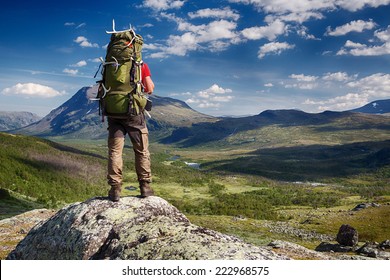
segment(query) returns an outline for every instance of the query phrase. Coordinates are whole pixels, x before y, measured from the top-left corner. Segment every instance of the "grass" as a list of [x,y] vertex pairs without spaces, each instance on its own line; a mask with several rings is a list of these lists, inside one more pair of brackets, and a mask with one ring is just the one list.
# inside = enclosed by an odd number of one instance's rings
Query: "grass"
[[[76,201],[84,200],[92,196],[103,195],[104,169],[105,161],[98,156],[84,151],[78,150],[49,141],[38,138],[0,133],[0,176],[2,179],[0,182],[0,188],[14,192],[35,199],[37,203],[46,207],[59,207],[64,204]],[[5,203],[2,199],[1,203]]]
[[0,220],[14,216],[31,210],[39,208],[43,208],[43,205],[38,203],[33,199],[5,189],[0,189]]
[[359,240],[363,242],[369,241],[380,242],[390,238],[390,233],[389,221],[390,213],[390,205],[383,205],[380,207],[372,207],[356,212],[345,212],[337,213],[337,215],[332,215],[332,218],[324,216],[313,220],[314,226],[312,228],[319,232],[337,232],[339,228],[342,224],[349,224],[357,230],[359,234]]
[[[361,239],[380,242],[390,238],[390,227],[385,219],[390,216],[390,182],[390,165],[387,161],[388,140],[333,146],[296,146],[257,150],[239,149],[215,149],[193,148],[181,149],[171,146],[151,143],[153,184],[156,194],[170,202],[186,215],[193,223],[241,238],[253,244],[264,245],[275,239],[289,240],[313,249],[319,244],[319,239],[309,240],[278,232],[271,232],[269,226],[279,223],[297,229],[335,236],[341,224],[348,223],[358,229]],[[0,201],[1,219],[33,209],[44,207],[57,208],[67,203],[84,200],[94,196],[106,196],[108,188],[105,178],[107,148],[104,141],[68,141],[61,144],[38,138],[0,133]],[[139,194],[138,184],[133,164],[134,155],[128,141],[124,153],[124,183],[123,196]],[[360,212],[349,212],[355,205],[365,201],[381,203],[382,207],[366,209]],[[185,165],[183,161],[203,163],[200,171]],[[289,179],[300,179],[301,183],[290,183]],[[281,133],[279,128],[271,127],[275,134]],[[172,161],[172,155],[180,155],[178,159]],[[291,128],[290,134],[300,133]],[[322,184],[312,185],[313,180]],[[310,143],[315,140],[306,139]]]

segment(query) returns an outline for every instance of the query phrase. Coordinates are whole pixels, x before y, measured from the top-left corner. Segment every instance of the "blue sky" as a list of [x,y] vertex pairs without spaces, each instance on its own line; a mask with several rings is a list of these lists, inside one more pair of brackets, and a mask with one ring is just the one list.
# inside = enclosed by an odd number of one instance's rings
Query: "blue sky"
[[95,84],[94,75],[99,65],[98,58],[104,56],[109,37],[104,31],[112,29],[112,19],[116,19],[116,29],[126,29],[131,24],[145,39],[143,56],[145,61],[149,64],[156,87],[155,94],[184,100],[193,108],[201,112],[215,116],[228,115],[254,115],[268,109],[298,109],[308,112],[320,112],[326,110],[341,111],[358,107],[374,100],[390,98],[390,0],[220,0],[198,1],[182,0],[96,1],[24,1],[6,2],[2,4],[0,55],[0,111],[28,111],[44,116],[70,98],[79,88]]

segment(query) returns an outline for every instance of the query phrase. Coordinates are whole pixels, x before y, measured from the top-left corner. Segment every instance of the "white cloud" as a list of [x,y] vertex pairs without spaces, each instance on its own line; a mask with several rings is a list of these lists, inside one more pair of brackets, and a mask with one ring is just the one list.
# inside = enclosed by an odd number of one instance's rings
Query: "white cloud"
[[390,0],[334,0],[335,4],[340,7],[349,11],[355,12],[356,11],[361,9],[365,7],[374,7],[374,8],[378,7],[382,5],[386,5],[390,4]]
[[240,3],[254,5],[258,9],[268,13],[280,14],[299,13],[326,9],[330,9],[334,7],[333,1],[327,0],[301,0],[297,1],[285,0],[229,0],[229,2],[236,3]]
[[308,99],[302,104],[309,105],[319,105],[317,109],[321,111],[328,110],[334,110],[341,111],[359,107],[368,103],[368,95],[364,94],[349,93],[343,96],[338,96],[327,100],[321,101],[315,101]]
[[252,40],[258,40],[264,38],[266,38],[271,41],[275,39],[276,39],[276,37],[283,34],[287,32],[287,27],[284,23],[279,20],[277,20],[265,26],[255,27],[253,27],[247,28],[241,31],[241,35],[242,34],[244,38]]
[[311,90],[318,87],[318,83],[293,83],[291,84],[287,84],[286,83],[285,88],[296,88],[304,90]]
[[172,14],[161,13],[161,16],[177,23],[178,27],[178,30],[184,32],[182,35],[170,35],[165,45],[159,44],[150,44],[146,46],[146,49],[156,51],[149,55],[150,58],[165,58],[171,55],[184,56],[189,52],[201,49],[207,49],[211,51],[220,51],[225,49],[233,43],[234,39],[237,35],[235,31],[237,25],[235,22],[224,20],[224,19],[213,21],[207,24],[198,25],[194,25]]
[[318,79],[318,77],[317,76],[313,76],[301,74],[291,74],[289,77],[293,79],[296,79],[297,81],[306,82],[312,82]]
[[386,30],[381,31],[377,30],[375,33],[375,37],[377,37],[380,41],[385,42],[390,42],[390,25],[389,25]]
[[318,76],[314,76],[301,74],[292,74],[288,77],[290,78],[296,81],[297,82],[290,83],[290,82],[281,84],[286,88],[296,88],[304,90],[311,90],[318,87],[318,83],[315,81],[319,78]]
[[79,36],[73,41],[77,43],[82,47],[91,47],[98,48],[99,46],[98,44],[94,43],[90,43],[86,37],[82,36]]
[[65,21],[64,26],[76,26],[75,29],[78,29],[86,26],[86,23],[83,23],[77,25],[77,27],[75,22],[66,22]]
[[199,42],[211,42],[219,40],[227,39],[231,39],[235,37],[236,37],[236,33],[234,31],[238,25],[234,22],[224,20],[220,20],[218,21],[213,21],[203,27],[205,28],[200,29],[197,33],[197,38]]
[[101,62],[100,58],[95,58],[93,59],[89,59],[88,61],[96,63],[101,63]]
[[347,34],[351,32],[362,32],[365,30],[370,30],[376,27],[376,23],[371,20],[367,21],[360,20],[356,20],[341,26],[337,27],[333,30],[329,27],[328,26],[326,34],[330,36],[342,36]]
[[76,63],[71,65],[71,67],[83,67],[87,65],[87,62],[84,60],[82,60]]
[[382,5],[389,5],[390,0],[301,0],[297,1],[285,0],[228,0],[232,3],[241,3],[247,5],[252,5],[260,11],[262,11],[266,13],[284,17],[288,16],[292,20],[299,22],[303,19],[307,20],[314,16],[315,17],[320,17],[322,12],[324,12],[339,9],[343,9],[354,12],[365,7],[378,7]]
[[77,26],[76,25],[76,29],[78,29],[86,26],[86,23],[82,23]]
[[63,74],[64,73],[71,75],[75,75],[78,74],[78,70],[76,69],[70,69],[66,68],[63,70]]
[[347,84],[349,87],[357,89],[360,93],[367,94],[371,97],[377,98],[386,97],[390,97],[390,74],[377,73],[372,75],[371,75],[356,81],[350,82]]
[[300,26],[296,28],[297,31],[296,31],[299,36],[306,39],[313,40],[319,40],[321,39],[317,38],[313,35],[308,33],[308,28],[304,26]]
[[32,83],[19,83],[9,88],[6,88],[2,90],[2,94],[7,95],[23,95],[29,97],[38,97],[49,98],[58,96],[64,94],[64,92],[60,92],[50,87],[44,85]]
[[378,73],[356,80],[356,75],[351,77],[345,73],[339,72],[340,73],[326,74],[323,77],[328,77],[332,76],[333,78],[338,77],[340,81],[345,81],[348,79],[354,79],[354,81],[347,82],[346,86],[355,92],[348,92],[347,94],[338,96],[324,100],[320,100],[316,101],[308,98],[303,104],[306,105],[318,105],[317,109],[321,111],[326,110],[347,110],[362,106],[375,99],[386,98],[390,97],[390,74]]
[[199,93],[204,92],[211,94],[221,94],[230,93],[233,91],[230,89],[225,89],[221,87],[216,84],[213,84],[211,87],[203,91],[199,91],[201,92]]
[[220,106],[220,104],[218,103],[213,103],[205,101],[205,102],[200,103],[198,106],[200,108],[219,108]]
[[189,98],[185,101],[190,104],[193,104],[200,108],[218,108],[221,106],[220,102],[227,102],[231,101],[234,97],[230,95],[225,95],[232,92],[232,90],[228,88],[223,88],[216,84],[214,84],[207,89],[199,91],[199,92],[190,98]]
[[263,85],[266,87],[271,87],[275,86],[271,83],[267,83]]
[[191,104],[196,104],[201,102],[199,99],[191,98],[188,99],[184,102]]
[[292,49],[296,46],[292,44],[292,45],[285,42],[279,43],[281,42],[271,42],[260,47],[258,54],[258,58],[261,59],[265,57],[266,55],[270,53],[275,54],[280,54],[284,51],[290,49]]
[[307,21],[317,19],[322,19],[325,17],[319,12],[300,12],[298,13],[291,13],[283,15],[277,14],[270,14],[265,17],[265,22],[272,22],[276,20],[279,20],[285,22],[295,22],[301,24],[302,24]]
[[182,7],[184,5],[185,1],[171,0],[144,0],[143,3],[143,7],[150,8],[154,10],[159,11],[171,9],[178,9]]
[[[386,42],[385,42],[381,45],[375,45],[369,46],[365,44],[357,43],[356,43],[349,40],[345,43],[344,47],[337,52],[337,55],[349,55],[347,54],[354,56],[377,56],[386,55],[390,54],[390,40]],[[384,38],[383,34],[385,34],[386,33],[381,33],[381,34]]]
[[324,74],[322,78],[323,80],[328,81],[346,82],[352,80],[356,78],[356,76],[351,77],[345,72],[340,72],[330,73],[331,72]]
[[233,99],[233,96],[214,96],[210,98],[211,101],[220,102],[227,102]]
[[187,14],[191,19],[198,18],[212,18],[227,19],[231,19],[235,21],[237,21],[240,17],[240,16],[237,12],[232,10],[228,7],[226,7],[222,9],[215,8],[217,9],[212,9],[208,8],[199,10],[195,12],[191,12]]
[[340,49],[337,53],[337,55],[341,55],[364,56],[377,56],[386,55],[390,54],[390,25],[384,30],[376,30],[374,34],[376,39],[370,40],[375,42],[379,40],[383,44],[375,45],[370,46],[365,44],[353,42],[349,40],[347,40],[343,48]]

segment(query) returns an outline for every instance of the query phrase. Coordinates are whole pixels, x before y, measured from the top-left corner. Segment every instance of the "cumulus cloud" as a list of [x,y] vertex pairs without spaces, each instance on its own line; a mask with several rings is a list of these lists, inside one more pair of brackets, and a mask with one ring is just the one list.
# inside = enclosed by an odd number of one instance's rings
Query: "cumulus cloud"
[[19,83],[11,87],[2,90],[2,94],[7,95],[22,95],[28,97],[36,97],[49,98],[58,96],[64,94],[64,92],[60,92],[50,87],[44,85],[32,83]]
[[375,45],[370,45],[359,43],[354,42],[349,40],[347,40],[343,48],[340,49],[337,53],[337,55],[341,55],[364,56],[377,56],[390,54],[390,25],[384,30],[379,30],[375,31],[374,35],[377,41],[379,41],[383,44]]
[[376,27],[376,23],[371,20],[367,21],[360,20],[356,20],[341,26],[337,27],[333,30],[329,26],[327,29],[326,35],[333,36],[342,36],[347,34],[351,32],[362,32],[365,30],[370,30]]
[[223,88],[216,84],[213,84],[212,86],[207,89],[199,91],[199,92],[190,98],[189,98],[185,101],[190,104],[193,104],[200,108],[218,108],[221,106],[220,102],[228,102],[234,98],[233,96],[227,94],[232,93],[232,90],[228,88]]
[[275,39],[276,39],[277,36],[284,34],[287,30],[286,24],[279,20],[277,20],[265,26],[259,26],[247,28],[241,31],[242,36],[246,39],[253,40],[258,40],[264,38],[266,38],[271,41]]
[[73,41],[75,42],[81,46],[82,47],[88,47],[99,48],[99,45],[98,44],[89,42],[87,38],[83,36],[79,36]]
[[84,60],[82,60],[76,63],[71,65],[73,67],[83,67],[87,65],[87,62]]
[[271,42],[261,46],[258,52],[258,58],[261,59],[265,57],[266,55],[270,53],[279,55],[280,54],[284,51],[290,49],[292,49],[296,46],[293,44],[289,44],[285,42]]
[[96,63],[101,63],[101,62],[100,58],[92,58],[94,59],[89,59],[88,61]]
[[359,79],[358,80],[356,75],[350,77],[347,73],[341,72],[335,73],[328,73],[323,76],[323,79],[329,81],[329,80],[341,82],[345,82],[345,86],[349,88],[349,92],[344,95],[341,95],[324,100],[316,100],[308,99],[302,104],[309,105],[318,105],[317,109],[321,111],[326,110],[346,110],[355,108],[366,104],[371,100],[375,99],[386,98],[390,96],[390,74],[378,73]]
[[335,0],[331,1],[333,2],[338,6],[349,11],[355,12],[365,7],[371,7],[376,8],[383,5],[387,5],[390,4],[390,0]]
[[240,17],[240,16],[236,11],[232,11],[230,7],[226,7],[222,9],[215,8],[217,9],[212,9],[208,8],[199,10],[195,12],[191,12],[187,14],[191,19],[198,18],[211,18],[228,19],[232,19],[236,22]]
[[[295,47],[295,45],[277,42],[279,37],[287,35],[292,32],[296,32],[299,36],[305,39],[316,40],[321,40],[310,33],[307,27],[303,25],[307,21],[315,19],[323,19],[328,12],[340,10],[357,11],[367,7],[377,7],[390,4],[390,0],[302,0],[298,1],[284,0],[228,0],[232,3],[254,6],[262,14],[264,25],[259,25],[246,27],[241,30],[237,28],[240,15],[237,11],[229,7],[213,8],[205,8],[187,13],[187,17],[179,17],[172,12],[168,14],[167,10],[181,8],[186,1],[162,0],[144,0],[142,7],[148,7],[158,12],[159,19],[166,19],[177,23],[177,33],[169,35],[167,40],[145,45],[145,49],[151,50],[146,57],[153,58],[166,58],[173,55],[183,56],[193,51],[206,50],[213,52],[218,52],[228,49],[231,45],[244,43],[248,40],[257,40],[266,39],[271,42],[260,47],[257,57],[261,59],[270,54],[278,54]],[[385,31],[375,33],[376,39],[383,41],[381,45],[368,46],[363,44],[357,48],[346,45],[338,51],[336,55],[344,55],[348,54],[357,56],[364,55],[380,55],[389,53],[390,45],[383,39],[387,36]],[[376,24],[373,20],[355,20],[333,29],[329,26],[326,34],[330,36],[338,36],[345,35],[351,32],[361,32],[375,28]],[[190,20],[202,18],[203,24],[193,24]],[[208,23],[203,23],[208,20]]]
[[148,56],[152,58],[165,58],[171,55],[185,56],[188,52],[206,48],[211,51],[220,51],[225,49],[232,44],[232,41],[237,35],[235,31],[237,23],[223,19],[209,22],[208,24],[194,25],[182,19],[175,16],[176,15],[162,13],[163,17],[176,22],[178,26],[178,30],[184,32],[182,35],[170,35],[165,45],[161,44],[151,44],[146,46],[147,49],[156,51]]
[[293,79],[296,79],[297,81],[306,82],[312,82],[318,79],[318,78],[319,77],[315,76],[300,74],[291,74],[289,77]]
[[310,19],[315,18],[319,19],[323,17],[322,13],[325,12],[338,9],[342,9],[354,12],[365,7],[378,7],[382,5],[389,5],[390,0],[302,0],[298,1],[284,0],[228,0],[232,3],[239,3],[247,5],[252,5],[258,10],[270,15],[272,19],[278,18],[287,21],[293,21],[301,23]]
[[336,72],[332,73],[328,72],[329,73],[324,74],[322,78],[323,80],[328,81],[345,82],[355,79],[358,76],[350,76],[345,72]]
[[308,28],[304,26],[300,26],[296,28],[296,31],[299,36],[305,39],[312,40],[319,40],[321,39],[317,38],[313,35],[308,33]]
[[339,111],[346,110],[354,108],[359,107],[368,103],[368,95],[365,94],[349,93],[343,96],[338,96],[327,100],[321,101],[314,101],[310,99],[308,99],[302,104],[309,105],[318,105],[318,110],[322,111],[329,110],[335,110]]
[[182,7],[184,5],[185,1],[173,0],[144,0],[142,6],[148,8],[150,8],[154,10],[159,11],[171,9],[178,9]]
[[357,89],[361,93],[369,95],[371,97],[379,98],[386,97],[390,97],[390,74],[381,73],[377,73],[372,75],[365,77],[359,80],[350,82],[347,84],[349,87]]
[[62,72],[70,75],[74,75],[73,76],[78,74],[78,70],[76,69],[71,69],[66,68],[63,70],[64,71]]
[[296,88],[304,90],[311,90],[318,87],[319,84],[316,82],[319,77],[317,76],[308,75],[300,74],[292,74],[288,77],[293,80],[295,80],[292,82],[288,81],[287,83],[283,83],[284,87],[287,88]]

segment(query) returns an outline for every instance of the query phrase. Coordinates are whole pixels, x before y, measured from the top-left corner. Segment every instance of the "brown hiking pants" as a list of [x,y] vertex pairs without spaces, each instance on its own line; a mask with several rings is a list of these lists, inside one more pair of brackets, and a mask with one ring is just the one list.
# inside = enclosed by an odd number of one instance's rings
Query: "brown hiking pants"
[[148,140],[148,132],[144,115],[142,113],[141,115],[127,119],[118,119],[108,118],[108,129],[109,133],[108,138],[108,173],[107,177],[109,186],[121,184],[123,179],[122,171],[123,169],[123,163],[122,154],[124,146],[126,133],[128,134],[132,143],[135,156],[135,168],[137,175],[139,181],[144,181],[151,182],[151,171],[150,154],[148,148],[149,143]]

